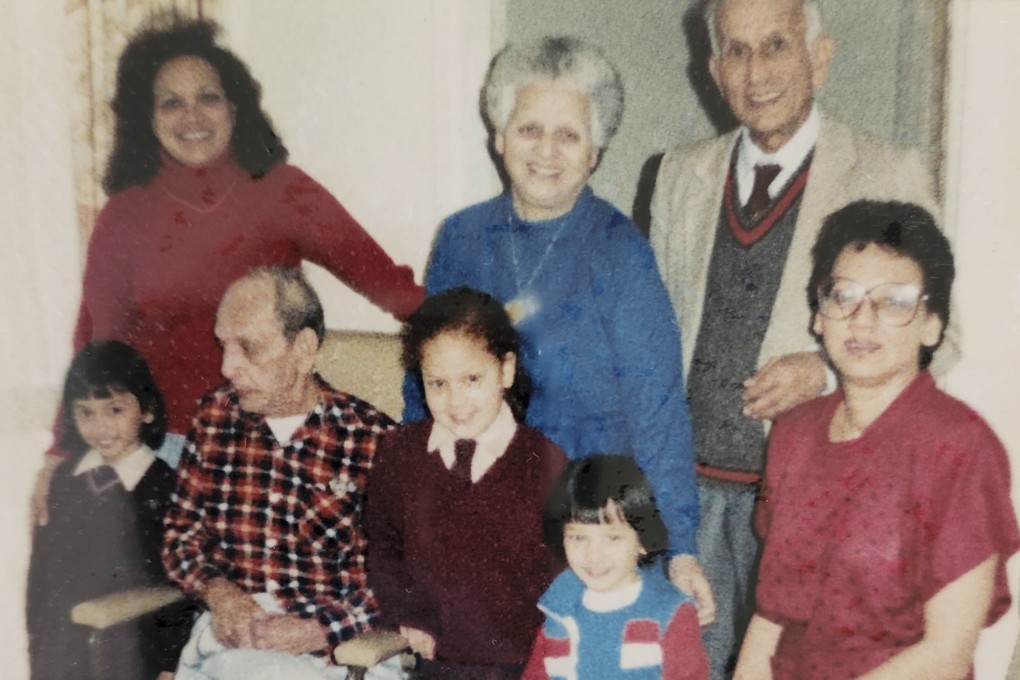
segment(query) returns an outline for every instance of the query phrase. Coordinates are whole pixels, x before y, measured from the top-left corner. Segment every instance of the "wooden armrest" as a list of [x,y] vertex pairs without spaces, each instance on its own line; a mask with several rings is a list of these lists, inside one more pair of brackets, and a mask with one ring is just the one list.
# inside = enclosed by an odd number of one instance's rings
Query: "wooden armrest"
[[135,618],[158,610],[167,605],[183,599],[184,595],[179,589],[169,586],[158,586],[156,587],[143,587],[114,593],[80,603],[71,609],[71,619],[74,623],[84,625],[99,631]]
[[335,649],[334,658],[339,665],[369,668],[407,649],[408,645],[407,641],[396,632],[383,630],[369,631],[343,643]]

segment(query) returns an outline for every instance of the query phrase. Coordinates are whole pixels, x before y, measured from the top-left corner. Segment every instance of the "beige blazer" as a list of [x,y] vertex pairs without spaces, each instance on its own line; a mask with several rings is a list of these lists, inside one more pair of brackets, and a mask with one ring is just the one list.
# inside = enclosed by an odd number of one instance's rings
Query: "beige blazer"
[[[770,320],[758,360],[758,367],[774,357],[815,348],[817,344],[810,332],[810,314],[805,290],[811,269],[811,250],[824,217],[857,199],[896,200],[918,203],[938,216],[931,178],[919,153],[895,147],[823,115],[818,142]],[[682,331],[684,372],[689,370],[700,327],[705,299],[707,278],[723,197],[724,183],[738,132],[734,132],[672,151],[663,157],[652,202],[651,242],[661,274],[672,301]],[[952,322],[942,346],[935,355],[934,372],[943,374],[957,360],[959,343]]]

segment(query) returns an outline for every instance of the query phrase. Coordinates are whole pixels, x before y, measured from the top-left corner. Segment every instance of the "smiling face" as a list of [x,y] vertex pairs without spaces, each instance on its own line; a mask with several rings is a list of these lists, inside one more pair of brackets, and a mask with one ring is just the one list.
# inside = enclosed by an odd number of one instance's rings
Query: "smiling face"
[[503,403],[505,390],[513,385],[516,360],[514,353],[507,353],[501,360],[489,352],[485,342],[480,338],[457,331],[440,332],[422,345],[420,362],[426,400],[433,419],[461,439],[473,439],[486,430],[496,419]]
[[638,561],[645,551],[634,528],[621,517],[614,502],[609,501],[606,514],[612,521],[595,524],[571,522],[564,526],[563,542],[565,555],[570,568],[589,589],[596,592],[610,592],[634,582],[639,578]]
[[309,386],[317,345],[314,331],[306,327],[291,342],[283,334],[283,326],[275,312],[275,287],[271,280],[264,278],[248,278],[234,284],[226,293],[217,312],[215,334],[222,348],[221,374],[231,382],[243,410],[271,417],[280,417],[297,415],[308,411]]
[[568,82],[543,80],[519,88],[516,94],[515,106],[505,127],[495,136],[495,149],[501,155],[510,180],[515,209],[522,218],[531,221],[551,220],[570,211],[596,165],[598,154],[593,142],[591,128],[591,114],[587,97]]
[[830,38],[817,37],[810,47],[806,44],[806,29],[802,0],[727,0],[721,4],[717,18],[719,53],[711,57],[709,65],[712,76],[735,116],[749,129],[756,144],[766,152],[775,152],[794,135],[810,114],[815,91],[824,81],[834,46]]
[[[935,346],[940,340],[942,323],[938,316],[928,311],[923,303],[910,323],[902,326],[892,326],[879,319],[873,306],[867,298],[855,314],[846,319],[829,319],[816,312],[813,324],[814,331],[822,337],[826,351],[845,385],[872,387],[909,383],[919,372],[919,353],[922,346]],[[870,243],[860,252],[853,244],[844,248],[835,262],[831,276],[855,282],[869,290],[888,283],[906,284],[922,289],[922,270],[913,260]]]
[[195,56],[181,56],[166,62],[159,70],[153,84],[154,104],[152,120],[153,131],[163,148],[177,161],[191,168],[205,167],[228,150],[233,130],[235,109],[226,96],[216,70],[202,58]]
[[73,400],[72,411],[75,425],[83,441],[92,449],[98,452],[106,464],[112,464],[120,460],[141,446],[139,435],[143,423],[151,423],[154,416],[150,413],[143,413],[137,398],[129,392],[113,392],[108,398],[96,397]]

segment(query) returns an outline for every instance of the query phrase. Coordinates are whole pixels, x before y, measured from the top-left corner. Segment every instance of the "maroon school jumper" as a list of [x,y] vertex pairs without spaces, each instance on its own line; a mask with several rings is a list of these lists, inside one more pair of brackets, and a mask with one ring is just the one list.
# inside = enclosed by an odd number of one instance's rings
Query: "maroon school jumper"
[[128,188],[111,197],[101,212],[91,239],[85,271],[82,301],[73,345],[76,351],[92,339],[117,339],[132,345],[144,356],[165,397],[170,431],[185,434],[199,398],[222,381],[219,369],[221,353],[213,333],[216,309],[228,285],[254,268],[267,265],[298,266],[302,258],[319,264],[382,308],[402,319],[411,313],[424,297],[409,267],[397,265],[329,192],[293,165],[279,164],[259,179],[253,179],[226,154],[208,168],[195,170],[181,165],[164,153],[162,169],[148,185]]
[[963,403],[939,391],[928,371],[922,372],[857,440],[830,443],[827,430],[843,392],[813,400],[780,418],[771,433],[765,485],[756,520],[766,541],[756,590],[758,614],[784,627],[773,662],[775,679],[841,680],[857,677],[920,640],[924,632],[924,604],[940,590],[995,553],[1000,556],[988,624],[1007,611],[1010,599],[1004,563],[1020,546],[1020,537],[1010,499],[1009,463],[1001,443],[981,417]]
[[365,515],[368,549],[367,563],[369,582],[379,601],[383,620],[392,625],[405,625],[429,631],[437,638],[436,655],[441,661],[473,665],[525,663],[543,617],[535,605],[561,567],[542,543],[542,518],[546,489],[567,464],[565,454],[536,430],[519,424],[506,451],[478,481],[468,484],[453,477],[437,452],[426,451],[433,421],[422,421],[387,434],[381,442],[369,477]]

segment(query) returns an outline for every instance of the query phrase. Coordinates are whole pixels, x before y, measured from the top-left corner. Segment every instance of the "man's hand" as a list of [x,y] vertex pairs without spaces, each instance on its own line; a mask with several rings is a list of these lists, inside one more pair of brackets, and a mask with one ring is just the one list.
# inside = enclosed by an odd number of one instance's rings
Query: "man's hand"
[[239,587],[222,577],[208,581],[200,594],[210,609],[213,632],[217,640],[226,647],[241,648],[254,648],[253,627],[254,623],[270,617],[252,598]]
[[695,557],[688,554],[674,556],[669,562],[669,576],[672,583],[678,588],[695,599],[698,611],[698,621],[701,626],[709,625],[715,620],[716,608],[710,585]]
[[313,619],[304,619],[288,614],[272,614],[266,618],[253,621],[252,626],[253,646],[258,649],[296,655],[322,650],[328,646],[328,637],[322,625]]
[[58,456],[47,454],[44,458],[44,463],[36,478],[30,500],[30,531],[37,525],[46,525],[48,521],[48,498],[53,475],[57,467],[63,460]]
[[425,631],[419,629],[406,626],[399,626],[399,634],[407,640],[408,644],[412,650],[426,660],[434,660],[436,643],[435,637],[431,634]]
[[759,420],[769,420],[804,402],[821,394],[826,384],[826,367],[820,352],[811,351],[785,355],[771,360],[743,383],[744,389],[742,394],[744,415]]

